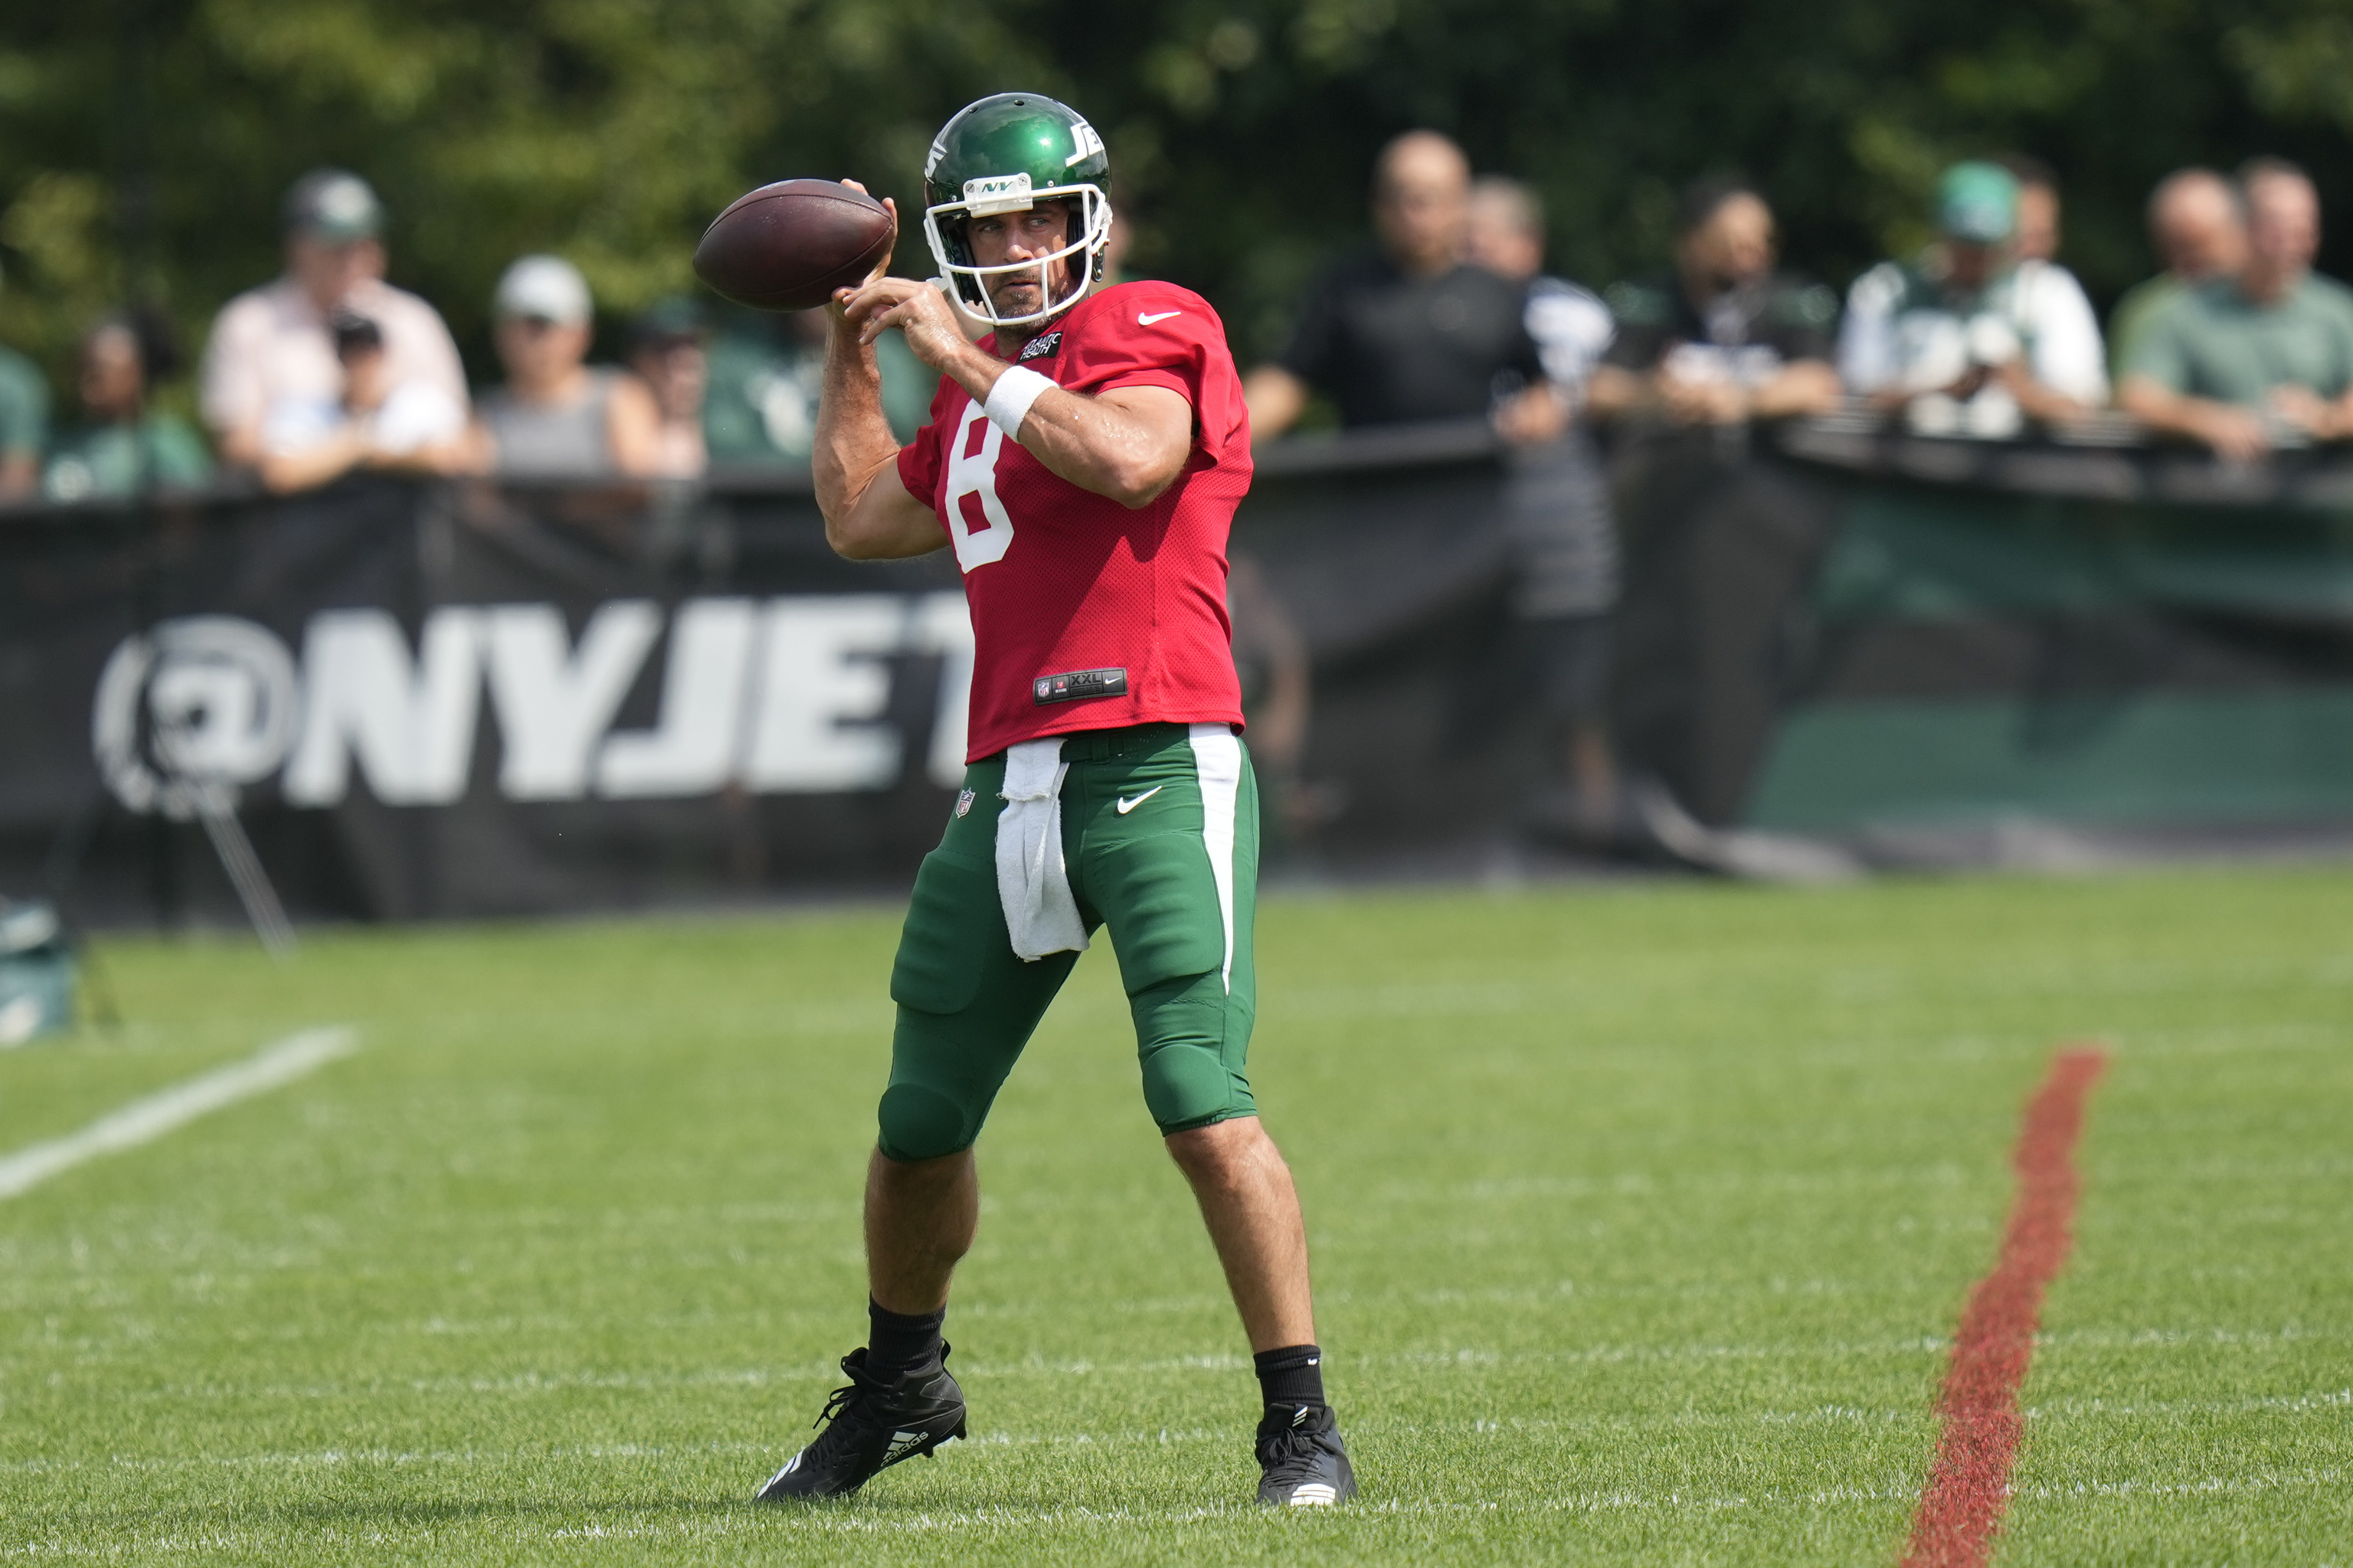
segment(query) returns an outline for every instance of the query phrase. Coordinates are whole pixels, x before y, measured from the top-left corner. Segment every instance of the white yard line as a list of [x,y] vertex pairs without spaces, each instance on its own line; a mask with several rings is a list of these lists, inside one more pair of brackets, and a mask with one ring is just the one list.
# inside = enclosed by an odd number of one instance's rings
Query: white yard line
[[307,1030],[271,1044],[247,1060],[214,1071],[121,1107],[71,1135],[38,1143],[0,1157],[0,1201],[19,1195],[54,1176],[90,1160],[148,1143],[208,1113],[283,1086],[358,1049],[357,1034],[351,1027],[337,1025]]

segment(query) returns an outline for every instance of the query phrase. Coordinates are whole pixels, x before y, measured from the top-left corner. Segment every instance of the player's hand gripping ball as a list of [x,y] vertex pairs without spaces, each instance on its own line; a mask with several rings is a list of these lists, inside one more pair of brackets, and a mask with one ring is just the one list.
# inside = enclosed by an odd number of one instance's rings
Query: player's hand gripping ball
[[828,180],[801,178],[767,185],[739,197],[714,219],[697,246],[692,261],[696,274],[717,292],[741,304],[772,311],[801,311],[826,304],[837,289],[861,285],[890,252],[895,238],[895,220],[882,203],[857,189]]

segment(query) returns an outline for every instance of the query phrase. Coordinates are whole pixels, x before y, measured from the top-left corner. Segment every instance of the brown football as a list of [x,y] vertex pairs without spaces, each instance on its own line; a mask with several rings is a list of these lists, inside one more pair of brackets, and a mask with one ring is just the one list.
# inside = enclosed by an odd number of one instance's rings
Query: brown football
[[880,201],[833,181],[803,177],[766,185],[736,199],[712,222],[697,247],[692,261],[697,277],[721,294],[745,306],[776,311],[800,311],[824,304],[836,289],[860,284],[889,250],[894,238],[891,216]]

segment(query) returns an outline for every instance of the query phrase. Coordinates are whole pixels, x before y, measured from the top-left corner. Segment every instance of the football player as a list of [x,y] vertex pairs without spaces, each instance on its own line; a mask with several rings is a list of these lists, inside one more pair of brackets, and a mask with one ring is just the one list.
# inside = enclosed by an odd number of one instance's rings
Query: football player
[[[928,282],[876,275],[835,297],[813,464],[829,543],[850,559],[901,558],[951,546],[963,574],[976,641],[965,786],[918,875],[890,983],[898,1020],[864,1198],[871,1332],[820,1418],[824,1430],[758,1494],[765,1501],[849,1494],[884,1467],[966,1434],[966,1411],[942,1333],[953,1268],[975,1239],[978,1193],[972,1147],[998,1088],[1092,933],[1108,927],[1136,1028],[1145,1105],[1198,1199],[1252,1348],[1266,1412],[1256,1435],[1262,1503],[1335,1504],[1356,1489],[1322,1383],[1301,1209],[1287,1164],[1259,1122],[1244,1065],[1256,1006],[1252,941],[1259,819],[1225,606],[1228,527],[1251,476],[1248,413],[1219,318],[1198,294],[1157,281],[1103,286],[1109,160],[1093,128],[1065,105],[1035,94],[1000,94],[952,117],[929,150],[922,223],[942,277]],[[884,421],[873,343],[892,330],[941,377],[927,426],[902,450]],[[969,342],[950,301],[993,334]]]

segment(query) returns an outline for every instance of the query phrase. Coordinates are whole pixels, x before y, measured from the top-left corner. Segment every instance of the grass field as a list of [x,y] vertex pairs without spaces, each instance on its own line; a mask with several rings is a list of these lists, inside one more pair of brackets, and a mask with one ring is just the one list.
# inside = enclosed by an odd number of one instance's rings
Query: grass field
[[887,1048],[892,912],[317,936],[286,971],[229,941],[117,942],[106,953],[130,1022],[121,1034],[0,1054],[0,1154],[316,1023],[355,1023],[364,1049],[305,1079],[0,1202],[0,1556],[248,1562],[1890,1563],[1900,1553],[1936,1435],[1932,1411],[1956,1314],[2002,1234],[2020,1107],[2059,1041],[2097,1035],[2116,1052],[2085,1129],[2076,1252],[2044,1311],[2004,1563],[2353,1562],[2353,874],[2343,868],[1764,891],[1709,886],[1272,900],[1263,912],[1255,1082],[1308,1201],[1333,1390],[1366,1486],[1354,1509],[1271,1518],[1249,1506],[1254,1385],[1198,1217],[1144,1116],[1110,955],[1091,954],[1006,1092],[982,1145],[984,1227],[948,1321],[977,1440],[892,1471],[849,1504],[778,1514],[744,1500],[804,1435],[864,1322],[855,1199]]

